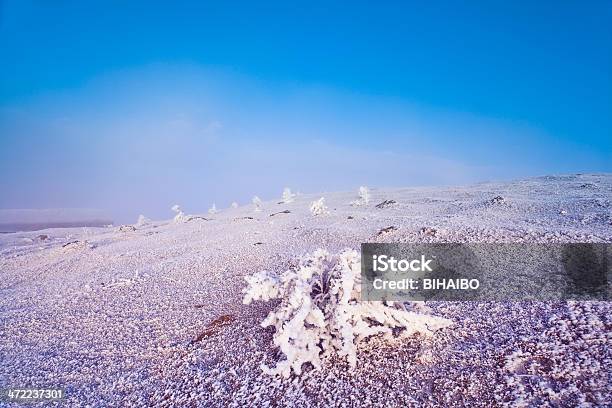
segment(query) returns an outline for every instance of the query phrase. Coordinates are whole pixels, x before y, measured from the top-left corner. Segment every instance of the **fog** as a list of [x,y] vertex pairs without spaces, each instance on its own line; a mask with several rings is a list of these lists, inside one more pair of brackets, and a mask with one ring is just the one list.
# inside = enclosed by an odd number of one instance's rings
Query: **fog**
[[273,83],[243,76],[235,72],[184,65],[152,65],[138,69],[119,71],[93,79],[78,88],[44,92],[0,107],[0,208],[95,208],[109,215],[116,222],[135,222],[139,213],[155,219],[171,218],[170,207],[178,202],[189,213],[205,212],[214,202],[221,209],[233,202],[248,203],[254,194],[266,199],[279,197],[284,186],[303,192],[318,192],[355,189],[364,184],[375,187],[459,184],[562,172],[610,171],[607,152],[555,139],[546,130],[527,124],[420,105],[411,101],[353,93],[349,90],[277,81]]

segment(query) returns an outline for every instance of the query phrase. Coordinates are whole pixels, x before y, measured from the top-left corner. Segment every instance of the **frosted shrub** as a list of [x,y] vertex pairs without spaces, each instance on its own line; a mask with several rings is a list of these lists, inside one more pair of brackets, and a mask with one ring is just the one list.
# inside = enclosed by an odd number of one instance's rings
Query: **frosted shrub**
[[174,218],[174,222],[177,223],[187,222],[188,218],[182,210],[180,206],[176,203],[175,205],[171,207],[171,210],[175,212],[176,214]]
[[328,214],[329,212],[327,206],[325,206],[325,201],[324,197],[319,198],[321,199],[312,202],[310,206],[310,210],[313,215],[319,215]]
[[268,374],[289,377],[292,371],[297,375],[301,375],[303,363],[309,363],[319,370],[325,357],[333,355],[344,357],[353,369],[357,363],[357,345],[371,336],[382,336],[391,342],[418,333],[429,336],[436,330],[453,324],[450,320],[407,310],[403,303],[394,302],[372,302],[360,301],[361,266],[359,253],[354,250],[346,250],[337,255],[330,255],[327,251],[319,249],[312,256],[308,255],[301,260],[298,266],[278,275],[266,271],[260,272],[246,278],[248,284],[243,302],[248,304],[255,300],[280,299],[280,304],[260,323],[264,327],[273,326],[276,330],[272,341],[286,357],[273,368],[262,365],[263,371]]
[[368,205],[368,204],[370,200],[370,194],[369,190],[367,186],[360,186],[358,191],[358,195],[359,199],[351,202],[351,205],[354,206]]
[[253,205],[254,203],[255,208],[255,212],[259,212],[262,211],[262,203],[261,199],[257,196],[254,196],[252,200]]
[[290,188],[286,187],[287,188],[284,188],[282,195],[282,203],[289,203],[293,202],[296,195],[291,192]]
[[232,202],[231,204],[231,208],[235,209],[239,207],[237,206],[239,206],[237,202]]
[[369,190],[367,186],[360,186],[359,191],[359,197],[364,204],[367,205],[369,202],[370,198],[370,194]]
[[261,271],[245,278],[248,283],[248,288],[245,292],[245,296],[242,303],[249,304],[254,300],[262,300],[266,301],[278,298],[279,294],[279,289],[278,280],[274,274],[266,271]]
[[141,214],[140,214],[136,223],[137,228],[138,227],[142,227],[150,224],[151,222],[151,220],[143,215]]
[[212,206],[208,211],[209,214],[214,214],[218,213],[218,211],[216,207],[216,205],[214,202]]

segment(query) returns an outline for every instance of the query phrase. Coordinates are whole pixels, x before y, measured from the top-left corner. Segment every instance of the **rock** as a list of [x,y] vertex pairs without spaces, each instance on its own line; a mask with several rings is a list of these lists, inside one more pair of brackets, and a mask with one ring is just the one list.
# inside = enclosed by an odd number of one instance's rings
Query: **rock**
[[387,208],[392,206],[397,203],[395,200],[384,200],[384,201],[376,205],[375,207],[381,209]]
[[391,226],[383,228],[376,234],[379,236],[387,234],[397,230],[398,228],[395,226]]
[[132,232],[136,231],[136,228],[134,226],[130,225],[121,225],[118,230],[120,232]]
[[45,240],[49,239],[48,235],[44,234],[41,234],[36,237],[36,238],[41,241],[47,241]]
[[438,231],[434,228],[430,227],[424,227],[419,230],[421,235],[430,236],[436,236],[437,232]]
[[283,214],[288,214],[292,212],[288,210],[284,210],[282,211],[270,214],[269,216],[271,217],[276,215]]
[[504,197],[500,195],[498,195],[490,200],[490,203],[495,205],[499,205],[507,203]]
[[92,249],[96,246],[92,244],[87,241],[81,241],[75,240],[77,241],[72,241],[62,245],[62,250],[65,252],[70,252],[74,250],[81,250]]
[[193,220],[198,220],[209,221],[210,219],[200,216],[188,216],[186,220],[188,222],[195,221]]
[[246,220],[254,220],[254,217],[249,216],[246,216],[242,217],[237,217],[233,219],[233,221]]

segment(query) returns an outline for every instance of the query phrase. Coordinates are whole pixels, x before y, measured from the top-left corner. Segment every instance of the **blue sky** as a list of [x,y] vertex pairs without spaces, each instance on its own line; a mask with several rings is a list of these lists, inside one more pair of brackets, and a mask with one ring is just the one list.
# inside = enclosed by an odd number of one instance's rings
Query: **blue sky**
[[115,218],[126,220],[143,212],[154,217],[169,216],[168,207],[177,202],[193,212],[206,210],[214,200],[220,208],[235,200],[245,203],[253,194],[273,198],[287,185],[301,191],[349,190],[366,183],[376,187],[463,183],[555,173],[612,171],[612,2],[584,2],[405,2],[377,4],[370,2],[319,3],[187,2],[36,2],[4,0],[0,8],[0,208],[96,207],[108,210]]

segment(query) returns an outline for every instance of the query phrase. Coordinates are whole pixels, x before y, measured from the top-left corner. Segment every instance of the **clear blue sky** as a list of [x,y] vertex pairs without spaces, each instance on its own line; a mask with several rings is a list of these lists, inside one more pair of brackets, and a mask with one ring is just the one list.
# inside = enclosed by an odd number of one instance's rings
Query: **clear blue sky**
[[[145,211],[160,217],[174,201],[203,211],[215,200],[220,207],[235,199],[245,201],[253,195],[278,195],[284,184],[306,191],[354,188],[362,183],[384,186],[460,183],[552,173],[612,171],[612,1],[417,2],[378,3],[366,2],[305,2],[299,5],[292,2],[147,2],[3,1],[0,11],[0,208],[97,207],[126,218]],[[386,171],[367,169],[367,161],[387,161]],[[116,195],[125,197],[124,208],[117,208]]]

